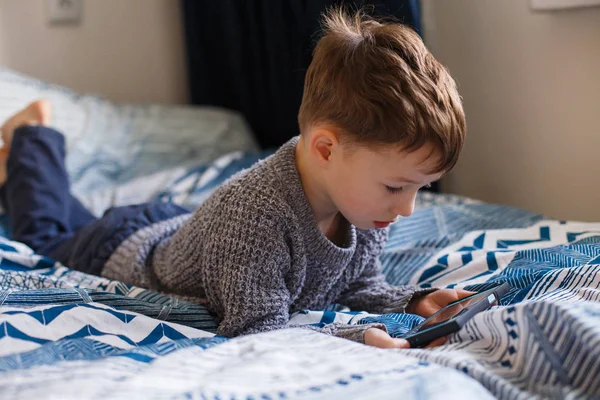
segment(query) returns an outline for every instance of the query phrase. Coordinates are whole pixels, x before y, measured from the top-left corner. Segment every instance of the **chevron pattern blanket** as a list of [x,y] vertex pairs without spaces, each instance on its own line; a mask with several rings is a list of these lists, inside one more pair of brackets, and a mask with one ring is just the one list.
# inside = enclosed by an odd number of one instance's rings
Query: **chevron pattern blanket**
[[[432,350],[380,350],[300,329],[292,329],[229,340],[215,335],[215,324],[210,314],[198,304],[70,270],[34,253],[24,245],[0,238],[0,398],[170,398],[226,399],[341,398],[369,398],[446,399],[450,397],[519,399],[542,398],[600,398],[600,235],[600,224],[553,221],[516,209],[473,202],[447,196],[423,195],[416,215],[393,226],[390,241],[381,262],[389,282],[482,290],[503,281],[510,281],[513,290],[503,298],[501,305],[478,315],[443,346]],[[307,310],[293,316],[291,323],[316,324],[338,321],[356,324],[378,321],[385,323],[394,335],[400,335],[422,320],[417,315],[375,315],[334,305],[328,310]]]

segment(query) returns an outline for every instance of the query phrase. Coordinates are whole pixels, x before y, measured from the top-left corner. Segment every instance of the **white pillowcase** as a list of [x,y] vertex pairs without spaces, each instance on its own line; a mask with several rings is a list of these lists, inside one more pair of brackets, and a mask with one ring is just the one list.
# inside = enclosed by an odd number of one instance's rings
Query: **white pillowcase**
[[158,171],[208,162],[223,154],[235,151],[255,151],[258,147],[244,119],[239,113],[212,107],[174,106],[164,106],[153,104],[118,104],[94,95],[81,95],[63,87],[46,83],[5,68],[0,68],[0,122],[35,99],[44,98],[50,100],[53,106],[51,126],[65,135],[67,144],[67,169],[71,177],[74,192],[81,195],[118,185],[138,177],[152,174]]

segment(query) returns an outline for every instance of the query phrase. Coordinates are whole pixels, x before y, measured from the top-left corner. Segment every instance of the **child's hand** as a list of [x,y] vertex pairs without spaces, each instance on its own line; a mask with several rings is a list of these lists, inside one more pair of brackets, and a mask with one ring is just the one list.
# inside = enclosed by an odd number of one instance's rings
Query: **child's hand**
[[[431,316],[448,304],[469,296],[476,293],[458,289],[442,289],[421,297],[419,297],[410,302],[405,312],[419,315],[427,318]],[[370,328],[365,332],[364,339],[364,344],[381,348],[410,348],[409,342],[404,339],[396,338],[392,338],[386,331],[376,328]],[[439,346],[445,343],[446,338],[440,338],[430,343],[426,348],[430,348]]]
[[451,303],[474,294],[476,293],[459,289],[442,289],[421,297],[412,300],[406,308],[406,313],[416,314],[428,318],[447,305]]
[[[395,338],[391,337],[388,333],[381,329],[377,328],[370,328],[365,332],[364,339],[364,344],[380,348],[401,348],[406,349],[410,348],[410,344],[407,340],[399,338]],[[426,348],[430,348],[434,347],[439,346],[445,343],[446,338],[440,338],[430,343]]]
[[367,345],[376,347],[381,348],[403,348],[407,349],[411,347],[409,343],[406,339],[393,338],[385,331],[381,329],[377,328],[368,328],[364,335],[364,343]]

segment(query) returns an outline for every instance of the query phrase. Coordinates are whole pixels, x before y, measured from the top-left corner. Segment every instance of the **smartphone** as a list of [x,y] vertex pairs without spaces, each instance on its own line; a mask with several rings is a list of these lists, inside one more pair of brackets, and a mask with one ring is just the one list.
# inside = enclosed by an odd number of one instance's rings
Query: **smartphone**
[[503,296],[509,291],[510,287],[509,283],[505,282],[497,286],[470,296],[449,304],[405,334],[401,337],[409,342],[412,347],[422,347],[437,339],[459,331],[466,323],[470,319],[476,314],[498,304],[499,300]]

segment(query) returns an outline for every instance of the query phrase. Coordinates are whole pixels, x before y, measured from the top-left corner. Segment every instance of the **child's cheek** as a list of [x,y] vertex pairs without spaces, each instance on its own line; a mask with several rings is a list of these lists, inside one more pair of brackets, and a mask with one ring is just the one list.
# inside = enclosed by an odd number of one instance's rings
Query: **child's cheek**
[[373,196],[371,196],[365,191],[361,192],[355,192],[352,196],[348,196],[346,206],[350,209],[355,213],[359,215],[372,216],[373,212],[377,214],[377,199]]

